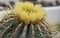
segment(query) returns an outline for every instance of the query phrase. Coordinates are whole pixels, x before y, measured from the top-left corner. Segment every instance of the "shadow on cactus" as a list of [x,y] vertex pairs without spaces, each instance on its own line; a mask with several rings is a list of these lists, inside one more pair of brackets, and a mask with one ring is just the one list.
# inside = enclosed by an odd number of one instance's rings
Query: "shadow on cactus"
[[[12,24],[15,23],[14,25],[11,27],[12,29],[16,29],[13,31],[13,30],[11,30],[10,32],[8,32],[9,30],[7,30],[8,33],[5,33],[6,34],[5,37],[10,37],[10,38],[55,38],[54,34],[55,35],[55,31],[53,27],[53,24],[48,20],[48,18],[46,18],[46,13],[45,13],[45,10],[42,7],[40,7],[38,5],[34,5],[33,3],[30,2],[19,2],[15,4],[14,8],[13,8],[13,14],[12,15],[14,16],[12,18],[14,18],[17,22],[12,21],[13,23]],[[15,28],[12,27],[16,26]],[[10,15],[9,17],[11,17]],[[16,23],[18,24],[16,25]],[[11,35],[10,33],[12,33]],[[2,36],[4,36],[4,34]],[[10,18],[9,18],[10,19]],[[10,34],[10,35],[9,34]]]

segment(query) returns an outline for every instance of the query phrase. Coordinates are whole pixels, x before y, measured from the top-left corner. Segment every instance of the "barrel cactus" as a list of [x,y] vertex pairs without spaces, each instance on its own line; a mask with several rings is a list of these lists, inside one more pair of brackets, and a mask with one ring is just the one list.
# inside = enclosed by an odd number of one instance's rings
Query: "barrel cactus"
[[34,5],[33,3],[29,2],[20,2],[15,4],[13,9],[12,10],[12,14],[9,14],[7,15],[1,20],[0,25],[0,37],[3,38],[55,38],[55,35],[54,37],[55,34],[55,30],[51,27],[54,25],[50,24],[52,23],[47,20],[45,10],[41,7],[37,6],[39,5]]

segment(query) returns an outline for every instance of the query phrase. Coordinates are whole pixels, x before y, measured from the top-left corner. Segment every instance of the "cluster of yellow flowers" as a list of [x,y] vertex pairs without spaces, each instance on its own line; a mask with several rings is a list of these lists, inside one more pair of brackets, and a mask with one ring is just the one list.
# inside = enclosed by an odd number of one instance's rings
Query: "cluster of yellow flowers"
[[16,4],[13,10],[13,14],[21,20],[25,22],[25,21],[34,22],[38,20],[39,21],[45,17],[46,15],[46,14],[43,8],[37,5],[32,4],[34,3],[28,2],[20,2],[16,3]]

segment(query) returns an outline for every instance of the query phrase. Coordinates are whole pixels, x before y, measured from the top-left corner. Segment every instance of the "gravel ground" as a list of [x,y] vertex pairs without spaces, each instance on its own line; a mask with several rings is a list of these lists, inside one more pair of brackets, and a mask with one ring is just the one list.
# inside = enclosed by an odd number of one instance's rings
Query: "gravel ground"
[[56,36],[56,38],[60,38],[60,32],[58,32]]

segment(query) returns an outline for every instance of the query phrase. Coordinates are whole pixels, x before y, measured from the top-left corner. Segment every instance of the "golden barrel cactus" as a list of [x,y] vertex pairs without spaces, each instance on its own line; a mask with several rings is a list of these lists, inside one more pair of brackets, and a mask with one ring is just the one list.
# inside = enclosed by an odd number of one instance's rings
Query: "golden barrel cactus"
[[[38,5],[34,5],[33,3],[30,2],[19,2],[14,5],[14,8],[12,9],[12,14],[9,14],[9,15],[5,16],[6,18],[3,18],[3,20],[1,21],[2,23],[0,23],[1,26],[0,27],[5,26],[6,25],[7,26],[7,29],[3,30],[0,35],[1,36],[1,38],[55,38],[54,34],[55,35],[55,31],[54,28],[52,28],[54,26],[51,24],[52,23],[47,20],[47,18],[46,18],[46,13],[45,13],[45,10],[43,8],[38,6]],[[8,19],[7,19],[7,16],[8,16]],[[2,29],[0,28],[1,31]],[[9,22],[9,21],[11,21]],[[7,20],[6,19],[7,19]],[[5,21],[4,21],[5,20]]]

